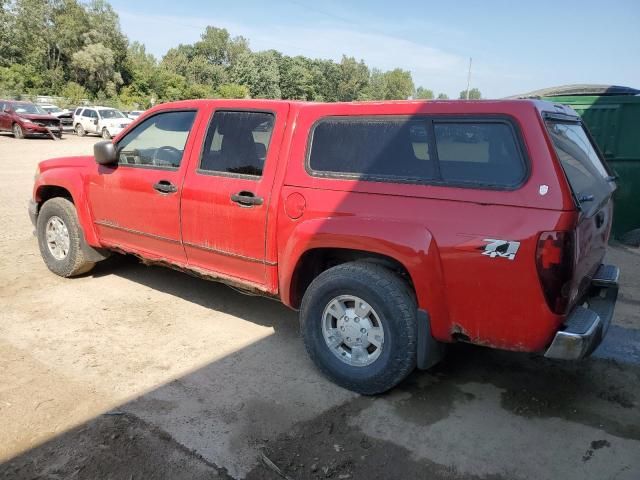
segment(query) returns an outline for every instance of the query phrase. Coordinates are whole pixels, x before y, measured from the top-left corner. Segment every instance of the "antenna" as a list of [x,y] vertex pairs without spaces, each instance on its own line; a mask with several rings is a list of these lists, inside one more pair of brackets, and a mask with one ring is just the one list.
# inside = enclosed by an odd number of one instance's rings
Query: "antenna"
[[466,100],[469,100],[470,83],[471,77],[472,57],[471,56],[469,60],[468,75],[467,81],[466,96]]

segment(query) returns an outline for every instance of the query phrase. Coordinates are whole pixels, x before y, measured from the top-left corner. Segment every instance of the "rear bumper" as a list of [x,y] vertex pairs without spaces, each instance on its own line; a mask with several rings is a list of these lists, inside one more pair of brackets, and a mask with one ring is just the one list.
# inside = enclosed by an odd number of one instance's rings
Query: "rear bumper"
[[557,332],[551,344],[545,353],[545,357],[559,359],[573,360],[587,357],[597,348],[604,338],[607,332],[613,316],[618,294],[618,288],[619,268],[612,265],[601,265],[599,269],[592,280],[591,289],[591,294],[585,301],[586,305],[577,305],[568,316],[562,329]]

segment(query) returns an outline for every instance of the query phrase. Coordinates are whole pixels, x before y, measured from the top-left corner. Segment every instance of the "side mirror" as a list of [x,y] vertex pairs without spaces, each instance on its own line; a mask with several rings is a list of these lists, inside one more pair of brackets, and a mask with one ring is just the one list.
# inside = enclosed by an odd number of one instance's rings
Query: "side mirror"
[[93,123],[96,125],[98,125],[99,120],[96,118]]
[[94,155],[96,163],[103,165],[111,165],[116,164],[118,160],[115,145],[110,141],[100,141],[94,145]]

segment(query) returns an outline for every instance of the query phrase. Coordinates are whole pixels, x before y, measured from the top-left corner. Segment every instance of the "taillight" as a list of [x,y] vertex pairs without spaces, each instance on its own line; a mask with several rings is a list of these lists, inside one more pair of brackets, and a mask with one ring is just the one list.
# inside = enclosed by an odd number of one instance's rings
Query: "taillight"
[[575,233],[571,231],[553,231],[542,233],[539,238],[536,255],[537,269],[543,292],[549,308],[555,313],[561,315],[566,313],[572,296],[572,282],[575,265]]

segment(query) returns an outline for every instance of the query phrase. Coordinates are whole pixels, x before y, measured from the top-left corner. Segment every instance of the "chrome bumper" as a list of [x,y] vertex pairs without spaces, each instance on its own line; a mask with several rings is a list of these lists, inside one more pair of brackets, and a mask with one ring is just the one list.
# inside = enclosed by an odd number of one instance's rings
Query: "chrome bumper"
[[545,353],[545,357],[559,359],[571,360],[584,358],[592,353],[599,345],[605,336],[612,320],[618,293],[618,287],[619,271],[618,267],[611,265],[601,265],[592,280],[593,295],[586,299],[587,306],[580,305],[575,307],[566,319],[563,329],[557,332],[551,344]]

